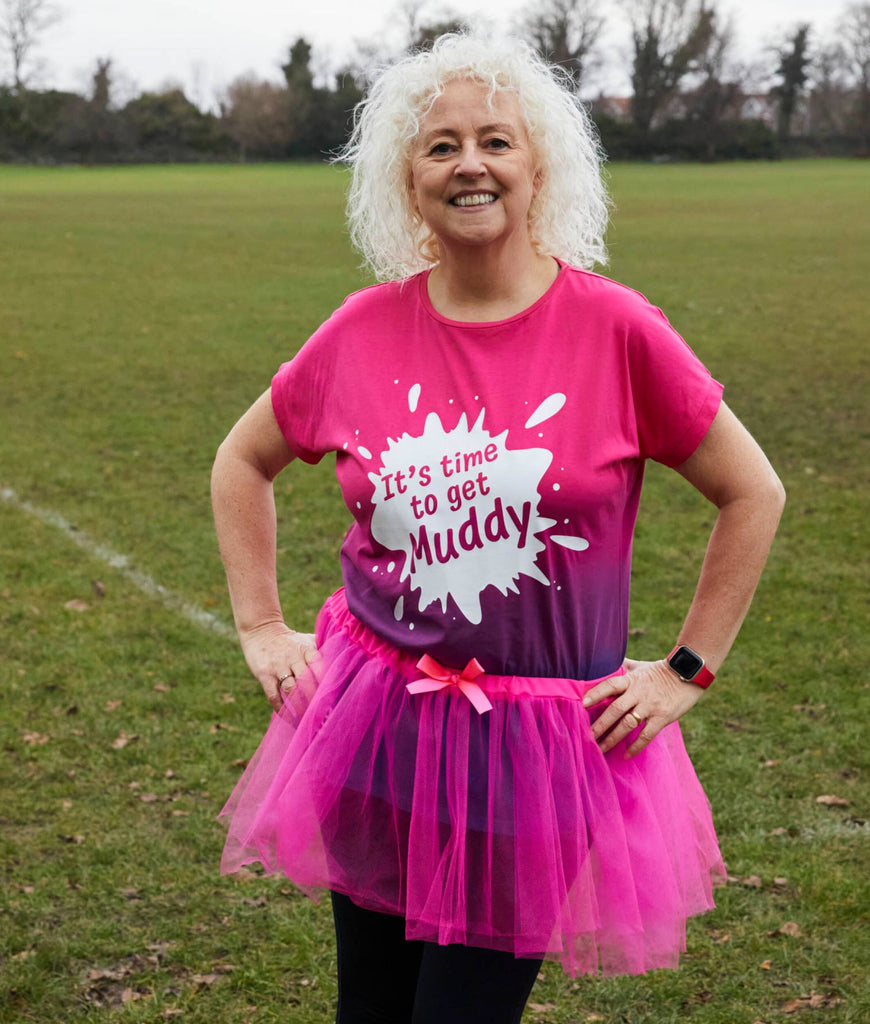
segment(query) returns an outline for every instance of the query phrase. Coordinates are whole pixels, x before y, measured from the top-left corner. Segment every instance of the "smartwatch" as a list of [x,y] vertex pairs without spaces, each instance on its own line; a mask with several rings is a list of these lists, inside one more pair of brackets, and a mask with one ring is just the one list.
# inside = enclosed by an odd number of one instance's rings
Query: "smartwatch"
[[705,689],[714,681],[715,676],[706,666],[703,658],[687,646],[678,644],[671,652],[666,659],[671,668],[675,671],[680,678],[687,682],[691,682]]

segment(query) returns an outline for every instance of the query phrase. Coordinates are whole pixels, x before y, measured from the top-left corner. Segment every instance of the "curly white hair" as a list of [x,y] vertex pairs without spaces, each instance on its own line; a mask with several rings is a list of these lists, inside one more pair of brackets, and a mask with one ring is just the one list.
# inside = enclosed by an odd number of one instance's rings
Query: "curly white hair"
[[528,44],[515,40],[499,40],[472,33],[451,33],[441,36],[430,50],[414,53],[378,72],[368,93],[355,110],[353,134],[337,158],[352,168],[352,179],[347,206],[351,238],[378,279],[403,278],[428,267],[439,258],[430,231],[412,209],[408,185],[412,143],[419,132],[421,121],[448,81],[469,77],[495,90],[511,90],[516,94],[543,180],[529,213],[530,236],[537,251],[587,268],[607,261],[604,237],[611,205],[602,178],[603,155],[592,121],[568,85],[568,76],[558,67],[544,62]]

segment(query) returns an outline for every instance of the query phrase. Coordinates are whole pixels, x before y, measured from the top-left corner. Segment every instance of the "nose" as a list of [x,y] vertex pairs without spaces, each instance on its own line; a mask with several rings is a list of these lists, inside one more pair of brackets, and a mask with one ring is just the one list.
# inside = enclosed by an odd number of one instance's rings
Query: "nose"
[[459,158],[454,172],[457,176],[470,177],[478,177],[485,174],[486,170],[476,141],[469,140],[462,145],[459,154]]

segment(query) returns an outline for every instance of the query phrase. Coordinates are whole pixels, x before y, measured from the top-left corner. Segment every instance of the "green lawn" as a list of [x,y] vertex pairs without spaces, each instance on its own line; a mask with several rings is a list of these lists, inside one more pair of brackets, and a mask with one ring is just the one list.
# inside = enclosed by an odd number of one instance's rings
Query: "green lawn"
[[[93,1021],[327,1024],[332,1018],[334,956],[327,906],[315,906],[278,878],[217,876],[222,834],[214,818],[268,721],[268,706],[225,633],[193,620],[192,606],[225,624],[232,621],[210,521],[208,479],[213,452],[236,417],[267,387],[272,373],[351,289],[365,283],[342,227],[342,171],[311,166],[0,170],[0,682],[2,686],[2,905],[0,909],[0,1021],[51,1024]],[[867,531],[870,351],[866,342],[870,168],[856,160],[704,166],[614,166],[610,274],[648,294],[725,384],[727,400],[767,450],[790,494],[781,532],[749,620],[717,684],[684,722],[688,745],[711,800],[732,882],[719,893],[717,911],[692,923],[683,969],[638,978],[572,981],[547,964],[528,1010],[527,1021],[733,1024],[870,1021],[870,792],[866,733],[870,704]],[[660,657],[681,623],[711,512],[673,473],[651,467],[636,539],[632,655]],[[289,622],[309,629],[321,601],[339,582],[337,554],[347,517],[327,466],[289,470],[278,482],[282,593]]]

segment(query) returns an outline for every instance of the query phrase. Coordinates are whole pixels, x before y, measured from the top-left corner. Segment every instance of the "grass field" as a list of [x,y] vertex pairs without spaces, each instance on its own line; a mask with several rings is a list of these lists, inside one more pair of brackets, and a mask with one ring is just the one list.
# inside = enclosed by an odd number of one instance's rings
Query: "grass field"
[[[334,954],[327,907],[313,905],[279,878],[217,876],[222,834],[214,818],[267,723],[268,706],[221,625],[232,621],[210,521],[207,480],[214,451],[233,421],[268,384],[272,374],[348,291],[364,282],[342,229],[342,172],[318,166],[0,170],[0,678],[3,698],[1,843],[4,883],[0,913],[0,1022],[163,1021],[325,1024],[332,1019]],[[781,532],[749,620],[715,687],[684,722],[688,746],[711,801],[732,881],[719,892],[716,912],[692,922],[683,969],[635,978],[571,981],[546,964],[525,1019],[539,1024],[852,1022],[870,1021],[870,809],[867,501],[870,440],[868,409],[867,281],[870,277],[870,166],[857,162],[818,161],[760,165],[613,167],[612,273],[658,303],[726,387],[726,398],[768,451],[790,494]],[[652,466],[636,538],[632,656],[659,658],[679,628],[712,515],[675,475]],[[339,582],[337,556],[346,516],[327,465],[289,471],[278,480],[282,591],[288,622],[308,629],[322,600]]]

